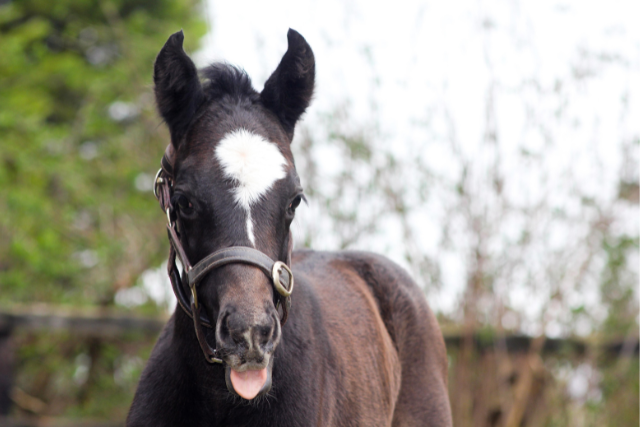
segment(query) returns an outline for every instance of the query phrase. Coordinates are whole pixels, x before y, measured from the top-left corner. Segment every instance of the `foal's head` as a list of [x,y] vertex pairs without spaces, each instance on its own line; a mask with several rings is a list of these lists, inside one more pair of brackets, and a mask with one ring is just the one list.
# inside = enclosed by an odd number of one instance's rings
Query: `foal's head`
[[[303,195],[290,148],[295,125],[309,104],[314,86],[315,64],[311,49],[300,33],[288,30],[288,50],[260,93],[253,89],[249,78],[243,71],[225,64],[215,64],[202,71],[202,83],[193,63],[183,50],[183,32],[178,32],[170,37],[156,59],[154,71],[155,92],[159,111],[169,128],[175,153],[173,192],[171,202],[177,214],[181,242],[192,265],[219,249],[232,246],[247,246],[261,251],[273,259],[287,262],[291,248],[290,224]],[[268,391],[274,351],[280,341],[281,329],[273,287],[265,274],[253,266],[236,263],[213,270],[198,284],[198,297],[210,319],[215,320],[216,345],[225,360],[231,390],[248,399]]]

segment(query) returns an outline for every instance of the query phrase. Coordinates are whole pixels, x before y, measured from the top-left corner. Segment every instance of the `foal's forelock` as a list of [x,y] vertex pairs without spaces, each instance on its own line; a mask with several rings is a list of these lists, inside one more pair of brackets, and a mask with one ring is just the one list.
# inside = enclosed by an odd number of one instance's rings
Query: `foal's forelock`
[[226,133],[215,149],[215,156],[221,167],[225,177],[233,181],[235,185],[233,189],[235,202],[244,210],[246,217],[246,231],[248,239],[255,248],[254,221],[252,214],[252,207],[263,198],[276,182],[286,177],[287,161],[276,144],[259,135],[242,128]]

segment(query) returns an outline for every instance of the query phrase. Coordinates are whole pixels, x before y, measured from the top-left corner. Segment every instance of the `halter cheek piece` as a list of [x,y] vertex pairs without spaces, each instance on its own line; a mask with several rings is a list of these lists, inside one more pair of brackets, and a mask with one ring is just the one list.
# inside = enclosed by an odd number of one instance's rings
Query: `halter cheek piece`
[[[161,162],[161,168],[156,175],[154,183],[154,193],[160,204],[161,209],[166,213],[168,221],[167,228],[170,247],[167,270],[174,293],[180,306],[187,315],[193,319],[195,332],[201,348],[207,361],[211,363],[223,363],[216,349],[211,347],[206,340],[202,327],[214,328],[215,323],[209,320],[206,314],[198,303],[197,292],[197,285],[210,271],[225,265],[233,263],[239,263],[248,264],[258,268],[265,273],[270,280],[278,294],[276,309],[282,308],[281,326],[286,323],[291,304],[290,296],[294,286],[294,280],[292,272],[287,264],[290,264],[292,240],[290,236],[286,263],[281,261],[274,261],[264,253],[253,248],[236,246],[221,249],[211,254],[192,266],[189,261],[180,241],[176,226],[177,216],[171,205],[170,199],[171,195],[173,178],[173,168],[175,157],[173,146],[169,143]],[[183,274],[181,279],[175,260],[177,255],[183,267]],[[190,296],[185,295],[185,288],[190,289]]]

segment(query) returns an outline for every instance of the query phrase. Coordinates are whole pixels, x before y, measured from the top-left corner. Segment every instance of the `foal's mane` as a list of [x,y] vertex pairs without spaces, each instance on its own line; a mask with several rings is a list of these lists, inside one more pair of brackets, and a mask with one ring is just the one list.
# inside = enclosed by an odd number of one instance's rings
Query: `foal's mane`
[[254,102],[259,96],[258,92],[253,88],[251,80],[245,70],[227,63],[221,62],[216,62],[200,70],[200,74],[204,80],[202,88],[205,94],[207,102],[227,96],[239,101],[245,97]]

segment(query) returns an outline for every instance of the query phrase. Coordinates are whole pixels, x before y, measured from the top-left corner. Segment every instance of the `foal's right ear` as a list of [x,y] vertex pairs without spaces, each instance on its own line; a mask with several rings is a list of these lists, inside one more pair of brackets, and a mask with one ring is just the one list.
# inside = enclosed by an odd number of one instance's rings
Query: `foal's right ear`
[[154,78],[156,102],[160,113],[170,129],[172,143],[177,150],[180,141],[189,127],[204,97],[201,85],[195,65],[183,50],[184,35],[182,30],[171,35],[157,56],[154,66]]

